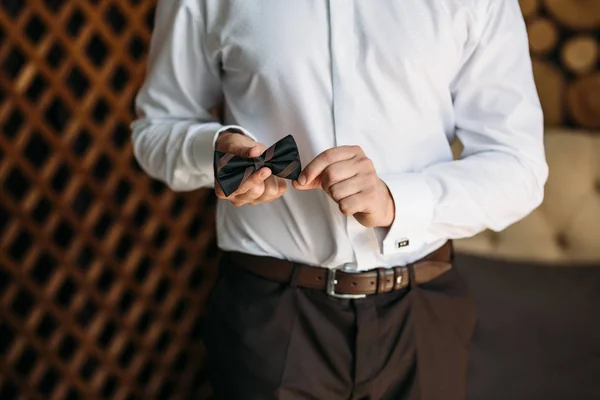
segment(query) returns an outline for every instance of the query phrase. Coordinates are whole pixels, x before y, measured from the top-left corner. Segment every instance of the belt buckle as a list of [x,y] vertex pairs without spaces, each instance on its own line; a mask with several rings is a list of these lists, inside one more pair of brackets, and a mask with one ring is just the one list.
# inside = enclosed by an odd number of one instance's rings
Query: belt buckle
[[336,278],[336,273],[338,269],[332,268],[328,270],[327,279],[327,284],[326,293],[330,296],[335,298],[344,299],[361,299],[366,297],[366,294],[339,294],[335,292],[335,288],[338,282]]

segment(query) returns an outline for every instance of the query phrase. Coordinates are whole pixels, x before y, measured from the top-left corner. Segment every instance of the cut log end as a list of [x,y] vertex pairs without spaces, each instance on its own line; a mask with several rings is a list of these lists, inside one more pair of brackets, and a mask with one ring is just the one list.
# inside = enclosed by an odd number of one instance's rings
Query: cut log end
[[600,73],[595,74],[579,78],[569,87],[568,94],[568,106],[570,114],[576,122],[585,128],[594,129],[600,129]]
[[528,33],[531,52],[535,54],[540,55],[547,53],[555,47],[558,41],[559,35],[558,30],[553,22],[545,18],[539,18],[528,23]]
[[537,15],[540,3],[540,0],[520,0],[520,4],[523,16],[527,19]]
[[560,125],[564,122],[565,110],[565,102],[564,98],[566,87],[566,82],[563,72],[548,62],[535,59],[533,61],[533,69],[538,92],[544,113],[544,121],[547,126],[556,126]]
[[558,22],[567,27],[574,29],[596,29],[600,28],[600,0],[545,0],[546,7],[550,13]]
[[598,48],[598,44],[593,36],[579,36],[568,41],[563,47],[561,53],[561,58],[563,63],[568,69],[577,74],[581,74],[591,71],[595,66],[597,62],[599,53]]

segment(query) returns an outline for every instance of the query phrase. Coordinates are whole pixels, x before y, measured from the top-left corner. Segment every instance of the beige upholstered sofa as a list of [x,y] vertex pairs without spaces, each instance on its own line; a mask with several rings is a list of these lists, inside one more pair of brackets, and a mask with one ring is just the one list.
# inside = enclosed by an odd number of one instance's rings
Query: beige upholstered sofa
[[600,135],[582,131],[548,130],[546,134],[546,149],[550,172],[543,204],[525,219],[500,233],[486,232],[469,239],[456,241],[456,266],[468,282],[478,310],[478,325],[470,346],[469,399],[478,400],[585,400],[600,399]]
[[488,231],[469,239],[461,240],[455,243],[458,252],[481,255],[511,260],[548,262],[561,265],[572,262],[600,262],[600,132],[596,133],[582,131],[549,129],[546,133],[546,150],[550,173],[542,206],[520,222],[499,233]]

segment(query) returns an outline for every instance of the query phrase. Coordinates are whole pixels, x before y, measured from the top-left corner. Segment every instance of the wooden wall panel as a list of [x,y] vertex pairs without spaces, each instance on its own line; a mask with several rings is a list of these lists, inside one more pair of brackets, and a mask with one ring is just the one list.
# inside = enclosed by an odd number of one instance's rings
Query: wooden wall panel
[[[129,139],[133,97],[143,78],[145,57],[151,33],[154,0],[0,0],[0,205],[0,399],[96,399],[205,398],[209,390],[204,383],[202,366],[203,350],[200,338],[203,304],[215,275],[214,197],[206,190],[184,195],[175,194],[146,176],[135,163]],[[593,129],[599,125],[598,54],[600,19],[596,0],[521,0],[530,35],[536,78],[549,124]]]
[[129,139],[133,98],[143,78],[145,57],[151,31],[154,1],[27,0],[0,1],[0,11],[0,237],[0,399],[90,399],[189,398],[203,391],[203,350],[200,340],[203,304],[215,272],[214,198],[207,190],[180,196],[148,178],[135,164]]

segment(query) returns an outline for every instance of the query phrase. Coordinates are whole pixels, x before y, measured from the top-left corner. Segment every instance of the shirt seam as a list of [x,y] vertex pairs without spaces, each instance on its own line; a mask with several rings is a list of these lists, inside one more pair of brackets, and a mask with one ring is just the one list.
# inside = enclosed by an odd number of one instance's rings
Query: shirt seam
[[[200,50],[206,61],[209,66],[213,66],[212,65],[211,61],[212,59],[207,52],[208,44],[207,40],[208,34],[207,30],[206,25],[202,20],[192,9],[187,0],[178,0],[179,6],[187,11],[194,22],[196,22],[199,26],[199,32],[201,36]],[[220,82],[222,81],[220,73],[213,68],[209,68],[211,75],[215,78]]]

